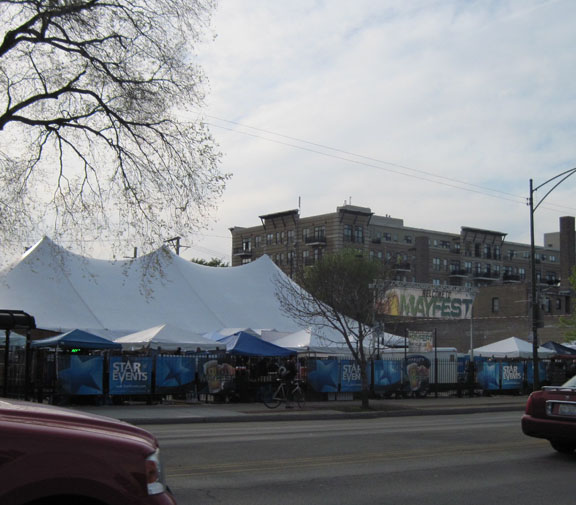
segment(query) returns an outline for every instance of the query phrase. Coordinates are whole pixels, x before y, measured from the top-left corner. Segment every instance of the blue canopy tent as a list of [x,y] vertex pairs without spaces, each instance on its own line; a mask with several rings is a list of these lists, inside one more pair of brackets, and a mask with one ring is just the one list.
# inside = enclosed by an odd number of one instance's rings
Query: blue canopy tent
[[32,341],[30,347],[41,348],[39,347],[57,348],[104,349],[122,349],[121,344],[114,342],[102,337],[77,329],[53,337]]
[[294,351],[284,348],[263,340],[249,333],[241,331],[230,336],[217,340],[226,345],[226,351],[231,354],[247,356],[274,357],[285,357],[296,354]]
[[576,349],[574,349],[553,341],[550,341],[543,344],[541,346],[550,349],[561,355],[574,355],[576,359]]

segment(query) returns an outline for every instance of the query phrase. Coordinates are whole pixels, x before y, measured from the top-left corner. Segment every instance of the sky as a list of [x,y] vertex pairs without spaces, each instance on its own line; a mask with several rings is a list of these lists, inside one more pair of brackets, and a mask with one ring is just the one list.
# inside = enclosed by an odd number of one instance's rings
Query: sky
[[[529,243],[529,179],[534,179],[534,188],[560,173],[576,167],[576,68],[574,64],[576,3],[571,0],[293,0],[220,0],[211,28],[214,36],[197,48],[197,57],[210,82],[204,115],[223,153],[222,170],[232,175],[210,228],[195,237],[185,256],[230,260],[231,246],[229,227],[260,225],[259,215],[299,208],[302,216],[329,213],[345,203],[371,208],[374,213],[403,219],[405,226],[457,233],[462,225],[506,232],[508,241]],[[536,244],[543,244],[543,233],[559,230],[559,216],[576,214],[576,174],[553,191],[535,212]],[[555,184],[551,181],[533,194],[536,204]]]
[[[334,212],[345,203],[371,208],[373,213],[402,219],[405,226],[459,234],[462,225],[507,233],[508,241],[529,243],[529,181],[533,178],[535,187],[576,166],[576,29],[576,1],[570,0],[220,0],[205,40],[195,47],[195,57],[208,78],[206,105],[201,112],[223,154],[221,170],[232,175],[209,228],[181,241],[182,257],[231,260],[231,226],[249,227],[261,224],[259,215],[300,208],[301,217]],[[536,244],[543,245],[543,233],[559,230],[559,216],[576,215],[576,174],[554,189],[535,213]],[[555,179],[534,193],[536,202],[554,187]]]

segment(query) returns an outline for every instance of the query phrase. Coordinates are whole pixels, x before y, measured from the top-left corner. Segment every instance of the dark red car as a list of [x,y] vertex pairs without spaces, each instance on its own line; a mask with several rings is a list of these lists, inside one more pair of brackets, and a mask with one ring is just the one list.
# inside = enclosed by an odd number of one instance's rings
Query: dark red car
[[543,387],[541,391],[532,392],[528,399],[524,416],[522,418],[522,429],[525,435],[540,438],[547,439],[554,449],[562,453],[572,454],[576,448],[576,375],[561,386],[553,386]]
[[166,488],[156,438],[145,430],[117,420],[39,404],[0,399],[0,504],[5,505],[175,505],[175,501]]

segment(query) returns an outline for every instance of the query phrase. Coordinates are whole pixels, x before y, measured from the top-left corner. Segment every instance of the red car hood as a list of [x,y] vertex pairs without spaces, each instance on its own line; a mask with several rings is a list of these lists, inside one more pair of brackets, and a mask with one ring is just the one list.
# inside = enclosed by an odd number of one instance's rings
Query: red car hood
[[1,398],[0,403],[0,419],[9,422],[38,424],[42,425],[59,426],[65,428],[92,431],[113,432],[119,436],[125,436],[131,438],[135,438],[157,447],[157,442],[154,436],[142,429],[122,421],[110,418],[47,405]]

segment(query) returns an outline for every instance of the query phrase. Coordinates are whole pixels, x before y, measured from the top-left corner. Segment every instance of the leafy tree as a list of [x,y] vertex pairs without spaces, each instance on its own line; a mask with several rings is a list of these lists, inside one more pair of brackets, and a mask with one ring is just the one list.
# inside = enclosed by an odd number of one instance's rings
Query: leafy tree
[[206,260],[199,258],[193,258],[190,260],[194,263],[195,263],[207,266],[216,267],[229,267],[228,263],[219,258],[211,258],[210,260]]
[[41,233],[78,238],[116,241],[127,232],[147,246],[153,246],[168,236],[181,235],[203,226],[223,190],[226,178],[218,169],[220,155],[206,126],[196,117],[203,100],[203,72],[192,60],[192,49],[207,26],[214,6],[214,0],[0,0],[0,216],[3,244],[7,241],[26,240]]
[[360,368],[362,388],[362,408],[369,408],[369,393],[370,383],[367,371],[367,364],[373,350],[370,345],[370,337],[375,335],[377,325],[375,309],[375,303],[385,291],[388,284],[388,272],[380,262],[369,260],[352,250],[347,250],[325,256],[312,266],[306,268],[296,279],[297,283],[286,277],[278,277],[276,294],[284,311],[299,324],[337,332],[344,338],[355,362]]

